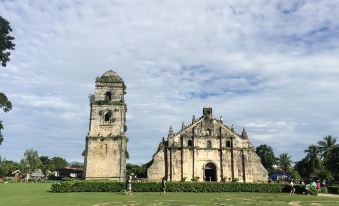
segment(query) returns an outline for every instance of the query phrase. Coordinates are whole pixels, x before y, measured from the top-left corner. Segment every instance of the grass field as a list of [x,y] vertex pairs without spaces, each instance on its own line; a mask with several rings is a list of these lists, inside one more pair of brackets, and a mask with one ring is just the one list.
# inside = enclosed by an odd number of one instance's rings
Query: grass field
[[131,196],[127,196],[117,193],[53,193],[49,192],[51,184],[45,183],[10,183],[8,184],[0,184],[0,206],[66,206],[70,205],[75,206],[101,206],[124,205],[152,205],[156,206],[165,205],[213,205],[217,206],[222,205],[231,205],[235,206],[240,205],[265,205],[269,206],[274,205],[303,206],[307,205],[314,206],[339,206],[339,197],[328,197],[295,195],[291,196],[286,193],[167,193],[166,196],[160,196],[159,193],[135,193]]

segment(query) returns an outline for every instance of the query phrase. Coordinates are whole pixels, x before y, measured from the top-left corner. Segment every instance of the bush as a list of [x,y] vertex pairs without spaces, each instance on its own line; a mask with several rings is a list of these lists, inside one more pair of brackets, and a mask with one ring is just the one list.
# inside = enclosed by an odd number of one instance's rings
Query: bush
[[339,194],[339,186],[329,186],[327,187],[328,193],[335,194]]
[[[232,183],[210,182],[167,182],[166,186],[168,192],[266,192],[270,193],[283,192],[289,192],[289,186],[281,184],[253,183]],[[121,192],[125,190],[125,183],[121,182],[103,181],[64,181],[62,182],[53,184],[51,190],[54,192]],[[132,182],[132,190],[135,192],[161,192],[161,184],[157,182]],[[296,185],[296,193],[302,193],[302,185]]]

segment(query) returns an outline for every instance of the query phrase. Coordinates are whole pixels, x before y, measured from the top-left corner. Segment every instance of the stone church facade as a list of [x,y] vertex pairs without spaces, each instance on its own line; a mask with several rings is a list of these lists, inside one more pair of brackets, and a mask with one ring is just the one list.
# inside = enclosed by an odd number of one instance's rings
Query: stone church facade
[[225,181],[254,182],[260,181],[267,182],[268,178],[268,172],[263,166],[260,158],[256,153],[254,147],[251,143],[245,130],[242,131],[242,134],[237,134],[232,127],[224,125],[222,118],[218,119],[214,118],[210,107],[203,108],[203,115],[197,119],[193,116],[192,121],[189,125],[182,125],[182,129],[175,134],[170,126],[167,140],[163,139],[157,151],[153,156],[152,162],[147,171],[147,176],[150,181],[158,181],[164,177],[170,181],[179,181],[183,180],[188,181],[194,180],[201,181]]
[[125,136],[126,126],[126,113],[127,109],[124,98],[125,92],[125,85],[121,77],[111,70],[106,72],[101,76],[96,79],[96,84],[95,95],[90,96],[90,114],[89,131],[86,140],[84,155],[84,161],[85,165],[84,176],[85,179],[112,179],[122,181],[125,177],[126,169],[127,143],[127,137]]

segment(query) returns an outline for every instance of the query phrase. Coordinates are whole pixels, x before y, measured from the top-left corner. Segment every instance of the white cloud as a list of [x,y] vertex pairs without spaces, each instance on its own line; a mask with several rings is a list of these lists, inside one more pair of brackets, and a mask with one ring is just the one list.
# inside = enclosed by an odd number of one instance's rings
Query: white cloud
[[[110,68],[116,70],[124,79],[127,85],[128,123],[129,149],[132,162],[146,162],[150,159],[161,138],[167,135],[169,124],[179,130],[182,121],[189,122],[193,114],[199,116],[204,105],[209,104],[213,107],[215,116],[223,115],[226,124],[234,124],[238,131],[245,127],[255,144],[267,143],[272,145],[277,152],[289,152],[297,159],[301,157],[305,147],[328,134],[338,135],[337,121],[339,100],[338,93],[339,75],[338,44],[339,22],[335,20],[339,13],[336,1],[226,1],[105,1],[49,1],[1,1],[0,13],[11,22],[16,40],[16,50],[12,53],[11,62],[0,74],[0,86],[13,102],[14,110],[0,117],[4,120],[6,140],[1,147],[0,155],[19,160],[27,147],[37,148],[41,154],[63,156],[70,160],[81,160],[88,126],[88,94],[94,92],[94,78]],[[22,143],[31,140],[28,145]]]

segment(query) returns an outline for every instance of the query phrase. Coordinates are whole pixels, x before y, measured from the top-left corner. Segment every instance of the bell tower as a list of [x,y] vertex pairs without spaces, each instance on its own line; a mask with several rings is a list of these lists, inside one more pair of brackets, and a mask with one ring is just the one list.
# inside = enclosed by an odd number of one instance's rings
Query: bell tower
[[126,122],[126,115],[127,107],[124,98],[126,88],[122,79],[118,74],[111,70],[106,72],[101,76],[96,78],[96,84],[95,95],[90,96],[90,119],[88,136],[86,137],[85,160],[85,172],[84,170],[85,179],[114,179],[120,181],[124,179],[126,168],[126,159],[128,155],[127,150],[127,137],[124,135],[127,129]]

